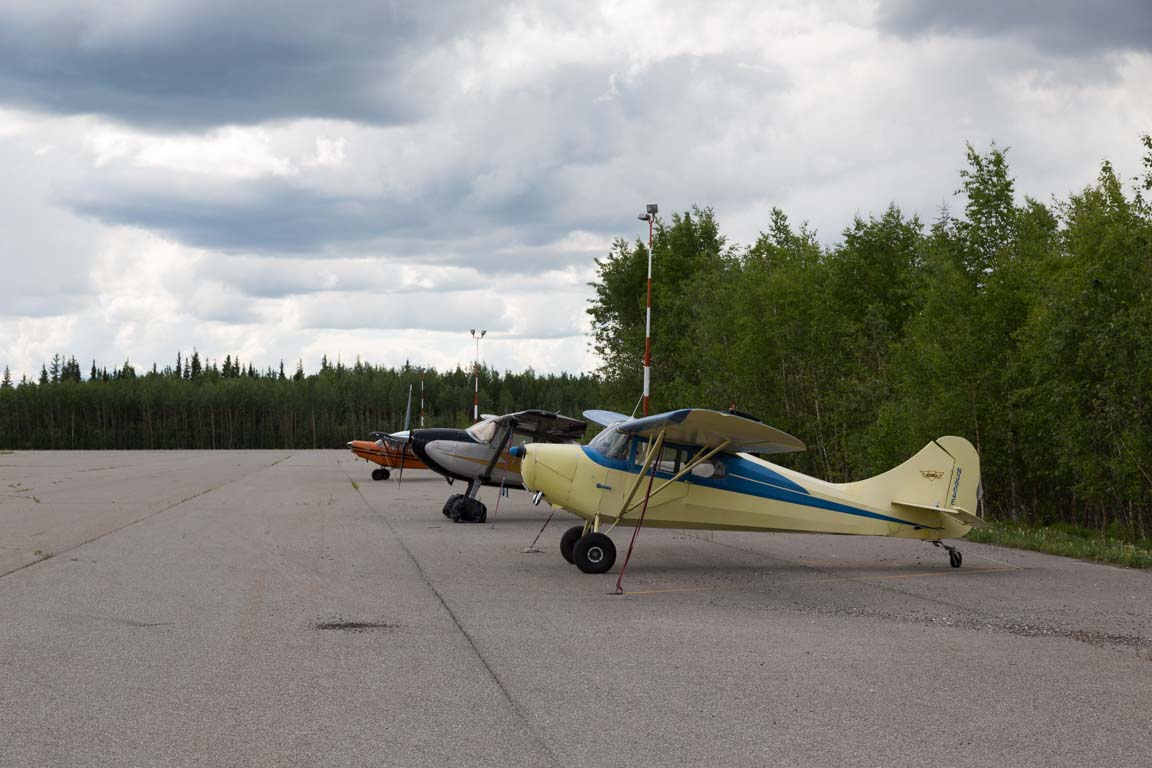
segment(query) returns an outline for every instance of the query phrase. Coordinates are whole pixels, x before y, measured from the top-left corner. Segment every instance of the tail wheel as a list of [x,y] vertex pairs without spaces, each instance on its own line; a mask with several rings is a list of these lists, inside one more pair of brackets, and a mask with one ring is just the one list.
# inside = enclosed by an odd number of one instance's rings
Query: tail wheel
[[616,549],[613,541],[603,533],[593,532],[581,536],[575,543],[573,549],[573,562],[583,573],[598,574],[606,573],[614,564],[616,557]]
[[949,559],[952,568],[960,568],[963,560],[962,553],[958,550],[953,549],[949,551]]
[[383,467],[378,468],[373,470],[371,474],[373,481],[380,481],[389,479],[390,473],[388,469]]
[[584,526],[574,526],[565,531],[560,540],[560,551],[564,559],[570,564],[574,563],[573,551],[575,543],[580,537],[584,535]]

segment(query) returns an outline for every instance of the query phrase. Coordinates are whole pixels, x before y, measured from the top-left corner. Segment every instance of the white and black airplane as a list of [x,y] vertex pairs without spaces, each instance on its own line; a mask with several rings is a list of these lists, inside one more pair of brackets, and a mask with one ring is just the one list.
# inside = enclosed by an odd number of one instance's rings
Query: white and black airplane
[[526,410],[500,416],[485,415],[481,420],[466,429],[433,428],[411,430],[409,438],[410,450],[430,469],[445,477],[450,484],[456,479],[468,483],[467,492],[450,496],[444,505],[443,514],[457,522],[483,522],[486,518],[486,506],[475,497],[482,485],[519,489],[523,487],[520,472],[520,459],[509,454],[510,447],[527,443],[577,443],[583,438],[587,425],[585,421],[542,410]]

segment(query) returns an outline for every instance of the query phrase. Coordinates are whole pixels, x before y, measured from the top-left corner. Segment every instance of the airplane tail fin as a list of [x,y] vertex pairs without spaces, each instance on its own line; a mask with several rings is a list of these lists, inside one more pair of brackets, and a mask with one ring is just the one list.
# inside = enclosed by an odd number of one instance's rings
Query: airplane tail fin
[[945,436],[932,441],[906,462],[880,475],[843,486],[854,494],[880,504],[891,504],[907,514],[918,515],[927,523],[931,520],[957,524],[968,527],[981,527],[985,524],[976,514],[981,492],[979,455],[968,440],[954,436]]

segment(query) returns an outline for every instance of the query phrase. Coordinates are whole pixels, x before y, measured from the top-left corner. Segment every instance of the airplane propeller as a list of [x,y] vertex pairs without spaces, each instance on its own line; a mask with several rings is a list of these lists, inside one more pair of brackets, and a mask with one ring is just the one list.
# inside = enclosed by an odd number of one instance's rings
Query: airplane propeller
[[402,447],[401,461],[397,481],[398,485],[402,483],[402,479],[404,468],[406,461],[406,455],[412,440],[412,432],[410,426],[412,391],[412,386],[410,383],[406,409],[405,423],[404,428],[407,434],[407,438]]

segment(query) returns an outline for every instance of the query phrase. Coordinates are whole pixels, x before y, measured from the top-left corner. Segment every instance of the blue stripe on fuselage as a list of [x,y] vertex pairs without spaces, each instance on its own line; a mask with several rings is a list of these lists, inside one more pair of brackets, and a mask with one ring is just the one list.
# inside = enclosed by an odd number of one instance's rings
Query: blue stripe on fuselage
[[[928,526],[812,496],[809,491],[793,481],[766,467],[735,454],[723,454],[719,460],[725,464],[726,474],[721,478],[702,478],[690,475],[677,481],[772,500],[922,528]],[[597,464],[608,468],[635,474],[639,467],[625,459],[612,459],[586,446],[581,446],[586,456]],[[657,470],[656,476],[668,479],[674,474]]]

